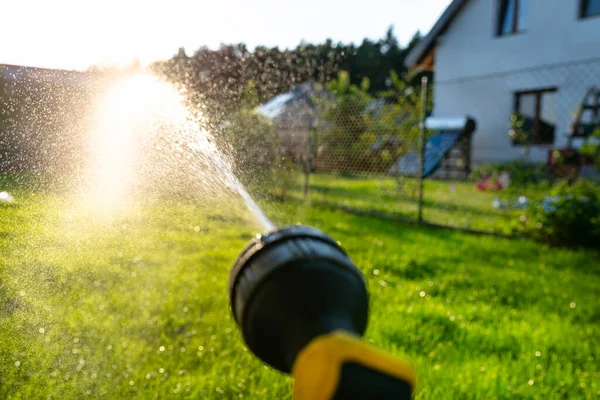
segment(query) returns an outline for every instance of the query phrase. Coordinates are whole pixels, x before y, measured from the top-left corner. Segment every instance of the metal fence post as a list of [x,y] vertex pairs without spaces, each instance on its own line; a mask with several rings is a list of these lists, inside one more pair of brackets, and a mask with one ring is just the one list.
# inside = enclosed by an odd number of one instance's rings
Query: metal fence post
[[304,148],[305,153],[303,165],[304,178],[303,187],[303,199],[305,203],[308,199],[309,190],[310,182],[310,177],[312,166],[311,138],[310,139],[311,130],[307,130],[306,141]]
[[418,222],[420,225],[423,221],[423,198],[424,182],[425,160],[425,144],[426,130],[425,121],[427,114],[427,105],[428,79],[424,76],[421,81],[421,108],[420,123],[419,146],[419,173],[418,177],[419,181],[418,215]]

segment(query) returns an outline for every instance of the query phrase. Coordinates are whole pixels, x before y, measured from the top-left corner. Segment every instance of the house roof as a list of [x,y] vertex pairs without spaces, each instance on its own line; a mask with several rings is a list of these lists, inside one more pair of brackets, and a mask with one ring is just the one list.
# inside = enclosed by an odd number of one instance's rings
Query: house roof
[[279,127],[291,128],[312,126],[316,120],[315,107],[312,100],[314,96],[322,95],[322,88],[318,85],[312,82],[307,82],[294,87],[291,91],[277,96],[257,108],[256,111],[260,114],[271,120]]
[[405,62],[407,67],[418,67],[431,53],[439,36],[445,32],[448,27],[454,20],[468,0],[453,0],[438,20],[430,31],[412,50],[408,55]]
[[257,111],[264,116],[270,119],[272,119],[280,115],[284,112],[285,108],[291,101],[295,99],[295,93],[291,92],[287,92],[279,95],[270,100],[257,108]]

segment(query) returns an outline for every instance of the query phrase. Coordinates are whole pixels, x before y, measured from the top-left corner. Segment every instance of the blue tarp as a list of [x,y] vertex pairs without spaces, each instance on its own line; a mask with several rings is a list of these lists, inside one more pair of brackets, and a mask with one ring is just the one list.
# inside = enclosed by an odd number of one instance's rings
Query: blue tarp
[[[439,168],[444,157],[452,148],[460,136],[460,132],[442,132],[428,139],[425,148],[424,178],[433,174]],[[416,152],[408,152],[397,160],[397,173],[401,175],[417,176],[419,167],[419,158]]]

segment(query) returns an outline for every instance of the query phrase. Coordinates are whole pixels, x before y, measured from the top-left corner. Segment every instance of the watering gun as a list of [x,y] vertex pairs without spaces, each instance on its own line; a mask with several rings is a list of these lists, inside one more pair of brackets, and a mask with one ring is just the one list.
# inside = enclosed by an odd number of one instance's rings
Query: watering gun
[[368,310],[368,295],[364,277],[336,241],[319,230],[303,226],[289,226],[268,233],[253,240],[243,251],[234,265],[229,278],[229,293],[233,315],[250,350],[265,363],[278,370],[292,375],[294,379],[294,399],[299,400],[396,399],[410,399],[415,386],[415,377],[410,363],[382,351],[360,340],[366,329]]

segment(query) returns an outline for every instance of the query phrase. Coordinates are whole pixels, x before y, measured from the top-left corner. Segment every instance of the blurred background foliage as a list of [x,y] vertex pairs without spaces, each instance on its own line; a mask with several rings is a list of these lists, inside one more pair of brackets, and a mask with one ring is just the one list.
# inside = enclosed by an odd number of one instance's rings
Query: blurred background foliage
[[[171,59],[154,63],[151,68],[175,82],[179,83],[187,89],[190,101],[204,105],[211,121],[218,121],[227,117],[231,109],[238,106],[248,82],[253,80],[258,101],[262,103],[279,94],[289,91],[292,86],[309,81],[321,83],[327,83],[337,78],[340,71],[347,71],[348,84],[360,87],[367,77],[369,85],[366,91],[369,95],[378,96],[395,90],[391,76],[392,71],[397,76],[406,76],[408,71],[404,64],[406,56],[419,40],[421,36],[418,32],[404,48],[399,43],[391,26],[383,38],[376,40],[364,39],[360,45],[339,43],[335,43],[330,39],[318,44],[300,43],[295,49],[283,49],[258,46],[252,51],[244,44],[223,45],[218,49],[214,50],[204,47],[189,55],[182,49]],[[415,74],[411,79],[410,83],[418,87],[422,74]]]

